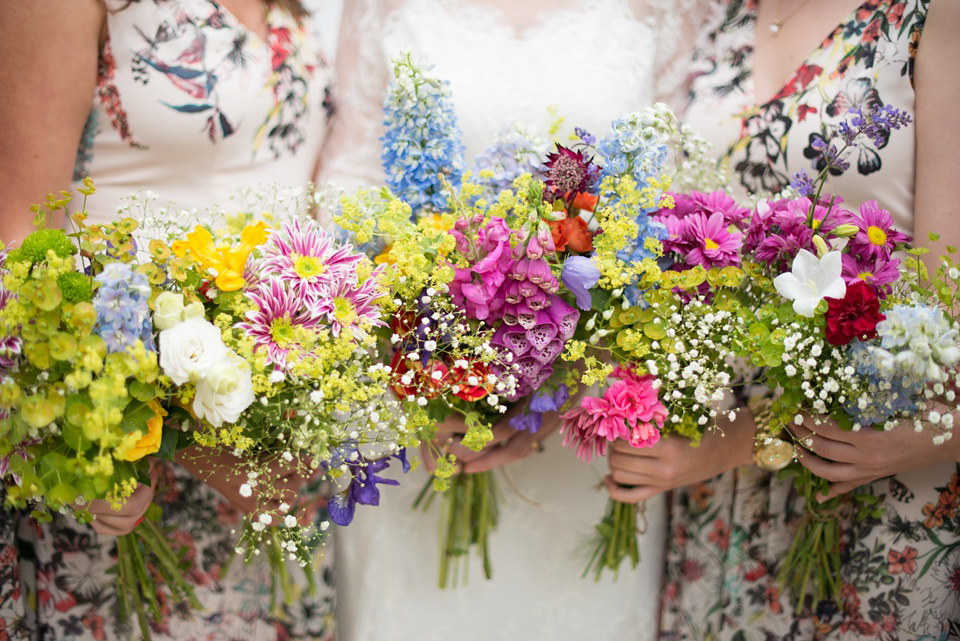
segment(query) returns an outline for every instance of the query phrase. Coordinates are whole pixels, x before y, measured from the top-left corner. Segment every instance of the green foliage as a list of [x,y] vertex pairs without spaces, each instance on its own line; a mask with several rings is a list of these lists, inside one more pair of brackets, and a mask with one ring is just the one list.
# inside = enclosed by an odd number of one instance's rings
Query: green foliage
[[49,251],[53,251],[58,257],[65,258],[75,254],[77,250],[74,244],[62,230],[54,229],[41,229],[32,233],[23,240],[20,247],[11,251],[8,256],[8,262],[27,262],[32,265],[44,261]]
[[57,284],[61,292],[64,301],[69,303],[88,302],[92,300],[93,295],[93,291],[90,278],[86,275],[79,272],[68,272],[59,275],[57,279]]

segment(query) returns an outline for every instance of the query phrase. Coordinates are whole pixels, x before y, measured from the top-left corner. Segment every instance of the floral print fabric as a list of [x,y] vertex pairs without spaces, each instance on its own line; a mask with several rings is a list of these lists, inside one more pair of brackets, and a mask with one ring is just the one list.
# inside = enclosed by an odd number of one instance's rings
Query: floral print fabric
[[[948,463],[877,481],[858,490],[879,497],[881,512],[863,520],[839,513],[846,526],[840,552],[845,562],[841,600],[796,605],[793,596],[782,591],[776,577],[804,510],[803,499],[794,492],[789,478],[778,478],[756,468],[743,468],[674,493],[660,636],[669,641],[710,639],[780,641],[817,639],[960,640],[960,466]],[[705,29],[693,62],[691,102],[686,114],[687,123],[710,138],[731,173],[732,182],[743,192],[762,195],[779,192],[801,168],[811,175],[823,166],[814,140],[832,141],[849,108],[880,101],[913,112],[912,72],[929,0],[867,0],[831,32],[766,103],[754,93],[752,59],[757,7],[756,0],[722,0],[715,19]],[[845,174],[831,176],[826,189],[841,195],[850,208],[874,198],[890,211],[901,230],[912,228],[914,144],[912,132],[896,132],[892,137],[860,147]]]

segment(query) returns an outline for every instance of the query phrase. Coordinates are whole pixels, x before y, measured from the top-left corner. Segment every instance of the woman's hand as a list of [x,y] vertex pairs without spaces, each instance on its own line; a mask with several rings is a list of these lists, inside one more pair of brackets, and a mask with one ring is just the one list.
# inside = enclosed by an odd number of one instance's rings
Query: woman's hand
[[483,456],[492,448],[496,447],[502,442],[511,438],[517,431],[510,427],[506,416],[493,426],[493,439],[479,452],[462,445],[461,441],[467,430],[465,420],[459,415],[451,414],[447,419],[437,425],[437,431],[433,441],[421,444],[421,455],[427,470],[432,473],[436,466],[436,453],[444,454],[453,454],[456,458],[459,471],[465,471],[466,465]]
[[742,410],[735,421],[723,427],[723,433],[712,431],[703,436],[698,446],[692,446],[687,438],[672,436],[663,437],[653,448],[633,448],[626,441],[618,440],[613,442],[608,453],[608,462],[611,472],[605,479],[610,496],[615,500],[627,503],[636,503],[675,488],[697,483],[739,466],[752,463],[755,427],[750,411]]
[[259,474],[255,484],[249,482],[248,465],[244,460],[229,453],[198,446],[192,446],[177,452],[176,461],[189,472],[217,491],[242,513],[247,515],[260,514],[270,514],[276,517],[286,515],[279,508],[281,504],[294,505],[300,492],[306,481],[299,471],[304,462],[295,460],[289,464],[276,460],[269,462],[267,474]]
[[119,510],[114,510],[108,502],[100,499],[91,501],[86,508],[95,517],[90,525],[99,535],[122,536],[130,533],[140,522],[153,500],[158,473],[151,464],[150,474],[151,482],[149,486],[140,484]]
[[862,485],[878,479],[939,463],[960,460],[960,439],[954,438],[936,446],[932,441],[932,435],[929,431],[916,432],[911,423],[904,422],[889,431],[866,428],[855,432],[842,429],[832,421],[817,425],[809,417],[804,424],[791,428],[799,442],[798,455],[800,463],[814,474],[830,482],[829,492],[820,499],[824,501],[849,492]]
[[536,432],[512,429],[508,424],[509,418],[501,419],[494,428],[495,434],[506,435],[495,444],[487,446],[472,460],[464,465],[463,471],[470,474],[488,471],[507,464],[524,458],[535,452],[542,452],[544,448],[543,441],[559,429],[562,423],[559,412],[549,412],[544,414],[541,426]]

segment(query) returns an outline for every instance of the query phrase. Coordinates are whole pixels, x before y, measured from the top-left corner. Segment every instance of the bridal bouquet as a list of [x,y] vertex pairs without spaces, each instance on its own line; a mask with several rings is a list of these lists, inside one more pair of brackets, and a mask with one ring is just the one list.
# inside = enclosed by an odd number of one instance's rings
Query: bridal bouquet
[[[895,255],[911,240],[894,228],[892,216],[875,201],[863,202],[858,212],[848,211],[837,198],[824,194],[826,175],[847,170],[844,153],[856,146],[861,135],[885,141],[893,130],[909,124],[909,116],[890,106],[878,105],[860,111],[856,107],[839,127],[837,143],[820,143],[822,171],[814,180],[799,172],[793,183],[800,196],[760,203],[748,224],[742,252],[749,277],[743,293],[751,311],[745,320],[751,340],[740,345],[739,355],[764,368],[766,383],[779,393],[768,408],[769,427],[763,440],[770,447],[795,442],[790,429],[809,415],[816,424],[830,419],[846,429],[906,429],[900,422],[912,423],[915,430],[930,430],[936,443],[952,437],[952,416],[939,403],[953,404],[954,392],[948,389],[960,357],[955,304],[958,272],[952,257],[943,257],[938,272],[930,275],[918,258],[925,249],[908,249],[905,261]],[[794,477],[794,485],[806,499],[806,512],[779,574],[799,600],[812,588],[815,599],[838,596],[840,589],[841,518],[857,518],[874,510],[876,498],[864,493],[854,493],[821,503],[816,498],[829,484],[797,464],[781,472]],[[781,465],[790,463],[789,449]]]
[[[715,170],[709,170],[703,141],[690,130],[678,126],[672,113],[661,104],[640,112],[623,116],[613,123],[610,134],[595,146],[604,163],[595,216],[601,232],[594,239],[595,250],[584,270],[592,270],[592,314],[585,323],[586,341],[578,349],[597,352],[608,365],[609,381],[601,396],[585,396],[579,406],[564,415],[565,444],[575,447],[581,460],[605,455],[608,444],[620,438],[636,448],[653,446],[664,433],[689,437],[695,446],[707,429],[722,429],[723,420],[734,420],[734,410],[721,410],[736,378],[732,356],[741,334],[735,292],[743,280],[739,252],[747,212],[721,191],[668,193],[675,177],[710,188],[721,183]],[[610,500],[607,512],[598,527],[585,572],[599,579],[604,569],[616,571],[624,559],[639,563],[637,506]],[[584,144],[595,145],[595,139],[584,139]]]
[[[523,136],[513,136],[512,159],[488,149],[477,183],[463,174],[463,150],[446,86],[414,65],[407,56],[395,60],[394,81],[387,98],[383,157],[389,191],[363,193],[344,201],[340,223],[360,244],[373,243],[389,270],[396,310],[389,337],[394,392],[399,398],[426,408],[431,421],[422,428],[423,441],[430,441],[436,423],[456,414],[466,423],[462,444],[478,451],[492,438],[491,425],[515,403],[510,426],[537,432],[547,411],[556,411],[568,401],[573,369],[559,359],[577,332],[580,313],[573,303],[590,298],[576,269],[580,252],[589,251],[592,234],[577,213],[591,203],[575,200],[597,176],[586,158],[563,147],[541,159],[543,181],[519,170],[530,166]],[[460,579],[460,562],[472,547],[480,550],[486,576],[492,575],[487,538],[496,525],[498,492],[492,473],[457,474],[456,463],[441,444],[433,485],[444,492],[447,516],[438,582],[443,587]],[[434,495],[424,490],[417,502],[429,505]],[[586,174],[569,177],[584,167]]]
[[[8,502],[17,507],[33,506],[32,517],[48,522],[54,513],[72,514],[81,522],[91,521],[90,501],[102,500],[119,510],[140,484],[151,485],[152,459],[170,459],[183,442],[178,431],[168,426],[166,405],[173,391],[158,362],[155,317],[148,304],[156,294],[156,281],[132,264],[136,222],[128,218],[109,225],[86,227],[82,211],[72,217],[81,230],[74,235],[46,227],[46,216],[66,207],[70,196],[38,206],[37,229],[17,247],[3,252],[0,297],[0,436],[0,475],[5,483]],[[182,562],[158,524],[158,515],[153,507],[130,534],[117,537],[117,602],[122,620],[135,613],[144,638],[151,638],[146,612],[160,620],[166,598],[201,608],[184,576]],[[94,192],[89,180],[81,190],[85,196]],[[169,597],[160,592],[161,582],[169,591]]]

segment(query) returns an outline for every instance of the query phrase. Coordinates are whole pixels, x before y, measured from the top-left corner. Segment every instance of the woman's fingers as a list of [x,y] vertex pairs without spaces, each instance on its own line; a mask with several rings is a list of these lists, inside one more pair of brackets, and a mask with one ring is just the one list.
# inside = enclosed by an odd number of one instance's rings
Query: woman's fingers
[[659,494],[661,490],[646,486],[625,486],[619,484],[608,475],[604,480],[609,494],[611,498],[619,502],[635,504]]

